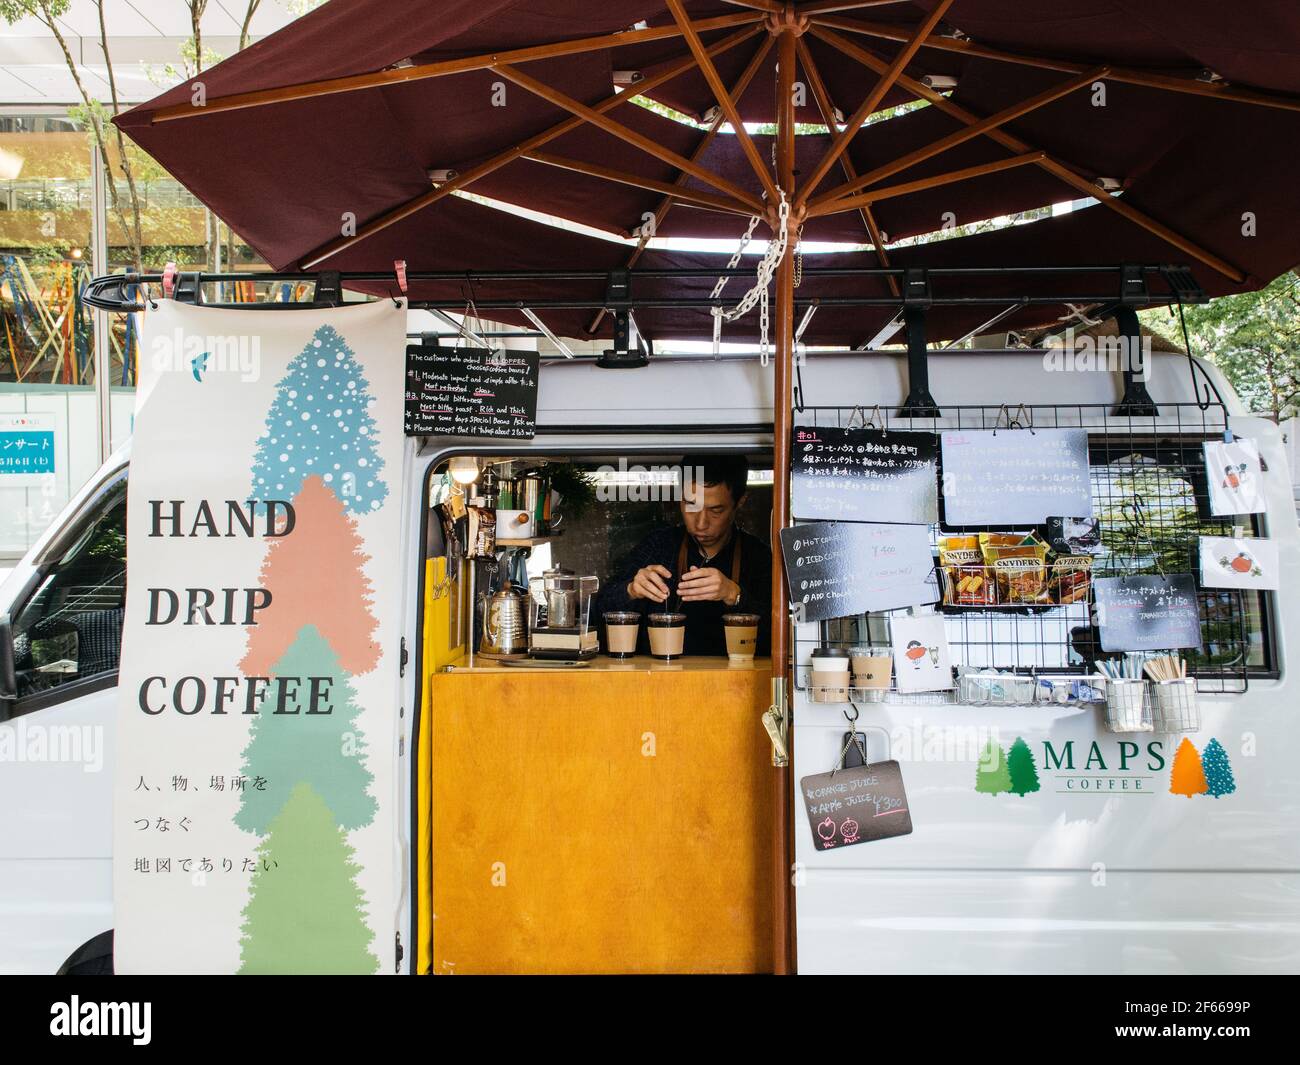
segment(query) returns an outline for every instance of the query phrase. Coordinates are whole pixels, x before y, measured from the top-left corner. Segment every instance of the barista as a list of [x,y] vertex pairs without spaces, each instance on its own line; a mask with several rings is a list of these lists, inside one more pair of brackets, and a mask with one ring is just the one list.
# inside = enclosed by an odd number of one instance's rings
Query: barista
[[634,549],[622,569],[607,581],[598,596],[598,617],[606,611],[631,610],[644,614],[667,611],[686,614],[685,655],[722,656],[727,654],[722,618],[727,613],[753,613],[759,615],[758,654],[769,653],[771,553],[763,542],[736,526],[737,511],[746,494],[748,468],[743,456],[687,455],[682,460],[678,490],[682,526],[666,526],[650,534]]

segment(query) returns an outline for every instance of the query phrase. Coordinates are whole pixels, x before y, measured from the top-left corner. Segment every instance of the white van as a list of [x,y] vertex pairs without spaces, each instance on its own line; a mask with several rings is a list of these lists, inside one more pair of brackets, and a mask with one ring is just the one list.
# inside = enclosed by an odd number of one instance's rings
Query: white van
[[[1230,759],[1233,787],[1192,794],[1170,793],[1171,768],[1181,736],[1146,734],[1136,741],[1105,731],[1100,710],[1070,703],[1018,706],[897,699],[861,708],[857,721],[871,758],[900,761],[915,829],[908,836],[817,852],[797,787],[792,811],[796,969],[804,973],[906,972],[1055,973],[1291,972],[1300,967],[1300,781],[1293,755],[1300,734],[1287,667],[1291,638],[1300,632],[1300,598],[1285,592],[1244,595],[1210,620],[1223,629],[1198,693],[1199,729],[1185,737],[1200,751],[1213,738]],[[113,924],[111,861],[116,653],[125,570],[125,488],[130,461],[128,445],[92,478],[0,588],[0,810],[0,972],[107,971]],[[1222,399],[1201,410],[1185,358],[1156,356],[1149,388],[1162,413],[1154,419],[1112,416],[1119,389],[1115,374],[1052,371],[1037,352],[934,353],[930,380],[943,415],[911,427],[1086,425],[1097,458],[1141,469],[1164,528],[1194,539],[1199,516],[1185,505],[1200,445],[1230,430],[1257,443],[1266,469],[1267,508],[1250,529],[1279,546],[1283,590],[1300,586],[1300,537],[1286,456],[1276,425],[1248,415],[1213,366],[1203,368]],[[663,359],[637,371],[601,371],[585,360],[547,362],[542,373],[537,438],[508,448],[517,455],[653,455],[715,448],[749,452],[760,469],[772,449],[771,373],[752,360]],[[901,355],[815,355],[803,364],[800,421],[842,425],[851,417],[909,427],[895,415],[908,389]],[[410,519],[402,570],[411,594],[385,607],[399,614],[406,648],[423,647],[421,596],[429,477],[452,453],[483,455],[508,449],[473,440],[408,440],[403,481]],[[1010,620],[961,615],[947,618],[956,664],[993,669],[1023,665],[1049,679],[1057,666],[1042,615]],[[809,701],[808,654],[829,632],[804,623],[795,631],[793,778],[827,771],[836,763],[848,728],[845,707]],[[398,937],[407,947],[420,936],[425,835],[410,796],[419,794],[417,714],[402,718],[396,770],[408,784],[400,849],[406,864]],[[1005,750],[1018,741],[1033,754],[1034,787],[977,790],[978,761],[990,742]],[[403,702],[417,706],[431,665],[416,654],[403,682]],[[427,971],[428,950],[400,949],[397,971]],[[628,927],[629,943],[655,930]],[[33,663],[33,641],[44,641],[40,664]],[[626,969],[614,951],[609,969]]]

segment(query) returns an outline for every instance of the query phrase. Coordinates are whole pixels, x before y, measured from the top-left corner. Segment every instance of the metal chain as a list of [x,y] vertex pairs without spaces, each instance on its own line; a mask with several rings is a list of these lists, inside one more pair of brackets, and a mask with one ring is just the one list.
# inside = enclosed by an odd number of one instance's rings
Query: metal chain
[[[777,265],[785,255],[789,237],[788,223],[790,206],[783,190],[778,190],[780,198],[777,210],[778,226],[757,269],[756,281],[733,308],[712,307],[711,312],[714,317],[714,355],[719,355],[721,320],[734,321],[751,311],[755,304],[759,304],[760,346],[760,365],[767,367],[769,359],[769,315],[768,290]],[[757,216],[751,218],[749,227],[727,269],[732,269],[738,264],[741,253],[749,242],[758,220]],[[727,279],[724,275],[715,286],[712,298],[718,298]]]

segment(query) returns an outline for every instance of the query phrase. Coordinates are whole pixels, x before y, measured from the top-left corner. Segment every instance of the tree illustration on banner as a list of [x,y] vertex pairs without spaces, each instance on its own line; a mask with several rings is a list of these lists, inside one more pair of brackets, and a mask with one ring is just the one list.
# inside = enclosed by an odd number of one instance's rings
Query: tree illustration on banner
[[359,870],[344,830],[335,823],[335,814],[308,783],[298,783],[269,827],[257,851],[257,867],[251,878],[250,898],[242,913],[240,973],[373,974],[379,969],[379,959],[369,949],[374,937],[367,924],[364,900],[355,878]]
[[975,789],[978,793],[994,795],[1010,791],[1012,786],[1012,778],[1008,767],[1006,751],[990,738],[981,753],[977,769]]
[[1023,738],[1017,737],[1007,754],[1007,764],[1010,775],[1010,792],[1021,796],[1041,790],[1035,761],[1031,750]]
[[1206,784],[1206,792],[1215,798],[1235,792],[1236,786],[1230,762],[1226,750],[1216,738],[1212,738],[1201,753],[1201,763]]
[[335,650],[341,670],[356,676],[374,670],[381,651],[373,636],[378,623],[372,612],[372,588],[362,569],[367,560],[354,518],[348,515],[343,501],[331,490],[321,476],[306,477],[293,501],[296,525],[291,535],[271,541],[260,575],[260,586],[272,591],[272,602],[258,613],[258,624],[250,628],[246,654],[239,667],[246,676],[269,675],[273,662],[280,658],[306,625],[313,625]]
[[374,422],[369,413],[369,384],[353,352],[334,328],[322,324],[306,347],[290,361],[285,375],[279,382],[255,454],[250,499],[292,499],[309,476],[318,475],[352,513],[359,514],[379,509],[387,496],[387,486],[381,476],[383,461],[378,454]]
[[366,765],[366,745],[357,728],[358,707],[355,692],[333,649],[314,625],[303,626],[291,647],[272,667],[269,675],[301,678],[301,682],[289,689],[281,709],[276,685],[271,684],[253,721],[248,744],[243,751],[242,774],[250,779],[258,775],[268,782],[264,790],[245,788],[235,823],[244,830],[264,835],[297,784],[308,782],[333,814],[336,825],[351,830],[371,823],[377,806],[368,789],[374,777]]
[[1171,771],[1170,792],[1189,797],[1207,792],[1207,783],[1200,756],[1190,739],[1184,737],[1176,750]]

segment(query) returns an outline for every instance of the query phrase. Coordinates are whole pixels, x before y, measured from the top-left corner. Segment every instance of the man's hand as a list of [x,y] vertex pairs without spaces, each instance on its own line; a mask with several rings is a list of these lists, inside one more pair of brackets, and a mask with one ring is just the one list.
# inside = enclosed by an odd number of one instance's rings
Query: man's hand
[[678,582],[678,591],[683,601],[719,601],[730,604],[736,601],[740,591],[739,586],[714,567],[692,567]]
[[628,586],[628,593],[631,598],[648,600],[659,603],[663,603],[668,599],[669,591],[666,580],[671,579],[672,573],[667,567],[659,564],[652,564],[638,570]]

